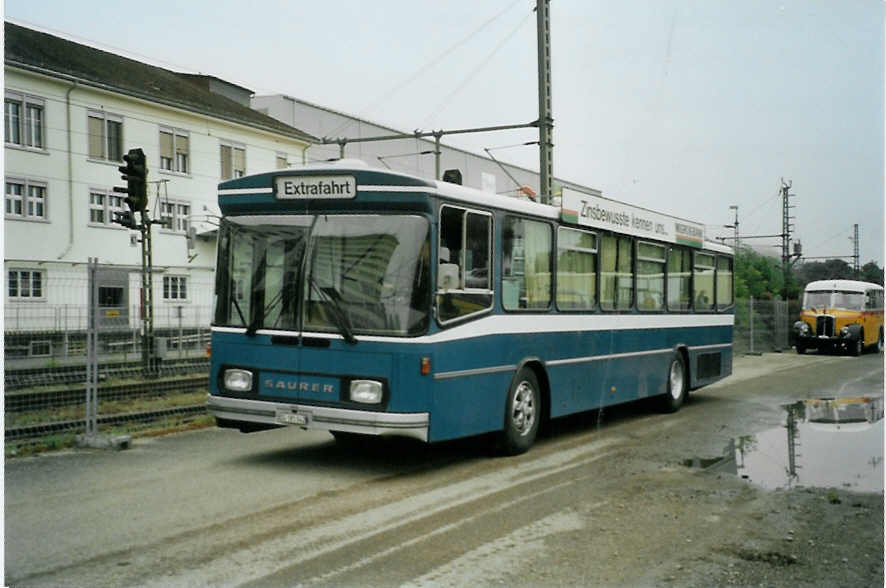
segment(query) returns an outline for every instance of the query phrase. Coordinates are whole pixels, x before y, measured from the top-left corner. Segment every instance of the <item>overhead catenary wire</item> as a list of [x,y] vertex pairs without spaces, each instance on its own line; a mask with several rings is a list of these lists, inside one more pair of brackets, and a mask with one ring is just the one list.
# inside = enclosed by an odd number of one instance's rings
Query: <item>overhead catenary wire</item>
[[[409,75],[401,82],[394,86],[367,105],[359,110],[355,118],[361,118],[368,112],[374,109],[380,104],[419,78],[458,49],[474,38],[481,32],[508,12],[523,0],[514,0],[502,10],[484,21],[477,27],[435,56]],[[353,123],[353,121],[346,121],[327,133],[328,136],[335,136],[344,128]]]
[[525,24],[533,14],[531,10],[492,50],[479,64],[466,75],[463,79],[432,111],[425,120],[422,127],[428,127],[436,116],[450,104],[451,99],[463,89],[492,59],[504,46]]

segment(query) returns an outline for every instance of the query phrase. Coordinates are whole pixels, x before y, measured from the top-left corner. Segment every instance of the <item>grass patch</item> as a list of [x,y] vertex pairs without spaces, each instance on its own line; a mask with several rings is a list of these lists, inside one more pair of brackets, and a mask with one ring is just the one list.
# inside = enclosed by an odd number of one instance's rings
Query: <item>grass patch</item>
[[[99,400],[98,407],[98,416],[102,416],[160,410],[204,403],[207,398],[207,391],[199,390],[194,392],[146,397],[137,397],[114,400]],[[6,412],[4,416],[5,428],[80,419],[85,418],[85,404],[18,412]]]

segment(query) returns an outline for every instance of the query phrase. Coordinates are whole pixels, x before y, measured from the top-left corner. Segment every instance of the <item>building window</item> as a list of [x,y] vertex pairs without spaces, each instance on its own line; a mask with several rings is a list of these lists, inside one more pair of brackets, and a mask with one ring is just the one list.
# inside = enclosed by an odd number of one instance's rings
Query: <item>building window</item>
[[277,153],[276,158],[276,169],[286,169],[289,167],[287,154],[283,153]]
[[35,219],[46,219],[46,192],[47,188],[45,183],[28,180],[7,180],[5,192],[5,217],[10,218]]
[[221,173],[221,179],[224,180],[241,177],[245,175],[246,168],[245,163],[245,146],[231,143],[222,143],[220,147]]
[[44,99],[12,92],[7,92],[5,100],[5,139],[7,144],[36,149],[45,150],[45,104]]
[[161,203],[161,219],[164,223],[164,227],[175,232],[187,233],[189,227],[190,205],[185,203],[165,201]]
[[43,272],[38,270],[26,270],[17,269],[8,271],[8,299],[34,299],[43,298]]
[[163,276],[163,300],[187,300],[187,277],[183,276]]
[[123,146],[122,131],[123,121],[122,117],[106,113],[102,111],[88,111],[88,152],[89,158],[94,159],[113,161],[122,161]]
[[89,199],[89,223],[93,225],[112,226],[118,226],[113,223],[116,213],[126,211],[127,207],[123,196],[119,196],[115,193],[111,191],[96,189],[91,189]]
[[187,132],[182,130],[166,128],[160,128],[160,167],[164,170],[177,172],[185,174],[189,173],[189,136]]

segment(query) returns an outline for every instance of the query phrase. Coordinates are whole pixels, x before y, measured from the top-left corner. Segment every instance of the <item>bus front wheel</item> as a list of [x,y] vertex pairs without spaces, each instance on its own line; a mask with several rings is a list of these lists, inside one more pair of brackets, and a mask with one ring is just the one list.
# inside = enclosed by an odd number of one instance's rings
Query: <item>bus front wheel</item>
[[506,455],[517,455],[525,452],[530,448],[534,441],[538,431],[541,414],[541,400],[538,381],[534,372],[527,368],[522,368],[513,381],[507,395],[504,428],[500,435],[500,451]]
[[666,385],[667,389],[666,394],[661,397],[660,407],[663,412],[672,413],[680,409],[686,398],[688,387],[688,380],[686,366],[683,355],[679,352],[675,352],[669,364]]

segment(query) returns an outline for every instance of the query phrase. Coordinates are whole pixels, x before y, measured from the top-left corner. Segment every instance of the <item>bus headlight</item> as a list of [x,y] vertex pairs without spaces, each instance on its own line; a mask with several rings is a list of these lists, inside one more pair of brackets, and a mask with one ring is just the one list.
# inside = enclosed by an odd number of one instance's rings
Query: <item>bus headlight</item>
[[811,329],[808,323],[804,322],[800,324],[800,331],[801,335],[806,336],[810,334],[811,330]]
[[247,392],[252,390],[253,375],[251,371],[240,369],[226,369],[223,378],[225,389],[234,392]]
[[848,326],[845,326],[840,329],[840,336],[846,338],[849,334],[849,330]]
[[367,404],[377,404],[382,401],[383,387],[381,382],[369,380],[353,380],[350,384],[350,400],[356,402]]

